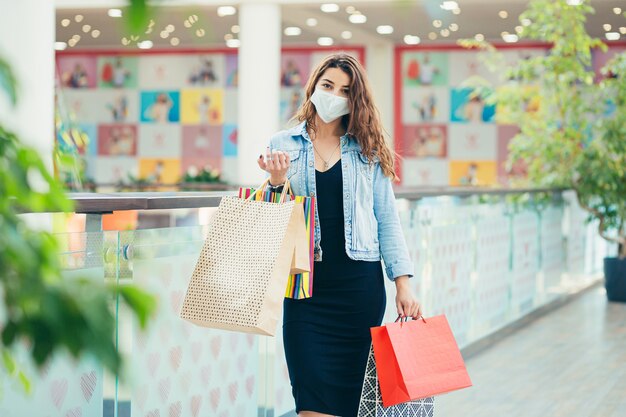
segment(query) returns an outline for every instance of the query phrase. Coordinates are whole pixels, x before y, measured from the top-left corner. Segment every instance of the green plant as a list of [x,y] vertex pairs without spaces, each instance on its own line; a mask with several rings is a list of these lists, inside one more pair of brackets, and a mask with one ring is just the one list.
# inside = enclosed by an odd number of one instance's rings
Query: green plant
[[[626,257],[626,231],[624,224],[626,217],[626,170],[625,134],[626,112],[623,105],[626,101],[624,55],[611,62],[611,72],[617,77],[594,84],[594,73],[591,66],[592,49],[606,50],[606,45],[598,39],[590,36],[585,28],[586,16],[595,10],[585,2],[577,6],[569,5],[566,0],[531,0],[526,11],[520,15],[520,22],[530,23],[523,27],[519,38],[544,42],[549,49],[547,54],[529,57],[507,67],[501,53],[490,43],[465,40],[459,43],[465,47],[482,49],[487,66],[502,74],[503,87],[493,88],[485,80],[471,79],[466,84],[473,87],[490,103],[497,104],[497,121],[517,125],[520,130],[510,143],[507,169],[522,160],[527,166],[527,176],[519,179],[513,184],[574,189],[581,206],[589,212],[588,222],[594,218],[599,221],[599,234],[607,240],[620,245],[620,257]],[[607,111],[606,102],[616,103],[614,111]]]
[[222,183],[220,172],[207,166],[208,167],[204,167],[198,172],[197,169],[189,170],[185,173],[182,179],[182,182],[187,183]]
[[[144,327],[155,308],[156,300],[134,286],[107,284],[90,280],[62,277],[59,256],[59,244],[51,233],[30,228],[18,213],[26,211],[35,212],[55,211],[72,212],[72,204],[64,195],[62,185],[54,179],[35,150],[24,145],[15,134],[0,126],[0,237],[0,293],[5,308],[1,331],[3,364],[10,375],[19,372],[9,350],[17,343],[24,342],[31,347],[30,354],[35,364],[41,367],[55,352],[65,350],[75,357],[85,354],[91,355],[113,372],[118,373],[121,367],[121,358],[113,340],[115,320],[108,303],[119,295]],[[12,103],[17,102],[16,81],[7,62],[0,58],[0,84]],[[29,384],[23,374],[17,375],[27,389]]]

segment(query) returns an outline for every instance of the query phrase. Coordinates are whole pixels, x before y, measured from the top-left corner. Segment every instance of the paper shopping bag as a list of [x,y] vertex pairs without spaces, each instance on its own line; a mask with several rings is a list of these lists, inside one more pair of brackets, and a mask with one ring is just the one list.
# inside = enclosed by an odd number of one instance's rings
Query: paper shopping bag
[[434,417],[434,398],[430,397],[406,402],[387,407],[383,405],[377,373],[373,347],[370,348],[364,380],[357,415],[357,417],[407,417],[411,416],[418,417]]
[[[295,196],[292,194],[288,194],[287,198],[293,199],[297,202],[302,203],[305,226],[304,234],[299,234],[296,238],[296,247],[293,258],[285,294],[286,298],[302,299],[311,297],[313,292],[314,240],[315,198],[306,196]],[[271,202],[277,202],[282,194],[268,191],[258,192],[255,198],[259,200]],[[239,198],[247,198],[256,191],[251,188],[239,188]],[[307,268],[302,268],[305,263]]]
[[372,340],[383,402],[386,407],[412,400],[433,396],[468,387],[472,385],[459,349],[444,314],[426,319],[404,322],[389,323],[379,327],[371,328]]
[[282,303],[295,245],[295,238],[304,227],[303,205],[295,201],[280,201],[276,203],[227,196],[222,199],[209,227],[208,234],[190,281],[181,310],[181,317],[195,324],[206,327],[268,335],[274,335],[278,320],[282,312]]

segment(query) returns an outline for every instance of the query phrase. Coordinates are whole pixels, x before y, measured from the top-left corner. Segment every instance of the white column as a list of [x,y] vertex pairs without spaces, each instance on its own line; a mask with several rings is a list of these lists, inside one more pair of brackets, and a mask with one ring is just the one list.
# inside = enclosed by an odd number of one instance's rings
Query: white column
[[281,12],[279,4],[256,2],[241,3],[239,11],[240,40],[238,70],[238,165],[237,183],[249,186],[258,186],[265,177],[265,173],[257,166],[258,155],[264,152],[269,139],[279,128],[280,72],[281,30]]
[[394,48],[392,43],[380,43],[375,45],[368,45],[366,49],[366,69],[373,92],[375,102],[381,114],[381,121],[385,129],[390,135],[389,139],[391,144],[393,143],[394,127],[394,86],[393,82],[394,78]]
[[12,109],[6,99],[0,97],[0,121],[3,125],[16,132],[23,141],[36,148],[51,170],[52,164],[52,153],[54,141],[54,61],[55,17],[54,2],[49,0],[22,0],[18,1],[3,1],[0,17],[0,56],[10,64],[19,84],[18,93],[18,106]]

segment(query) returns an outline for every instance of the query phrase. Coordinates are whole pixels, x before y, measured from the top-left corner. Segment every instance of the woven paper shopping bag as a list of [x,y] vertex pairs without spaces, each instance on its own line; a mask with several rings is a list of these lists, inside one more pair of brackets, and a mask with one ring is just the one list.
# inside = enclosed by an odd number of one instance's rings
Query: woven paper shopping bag
[[370,348],[359,406],[357,417],[434,417],[434,398],[430,397],[418,400],[410,401],[388,407],[384,407],[382,400],[377,374],[375,361],[373,347]]
[[401,321],[371,328],[372,339],[383,403],[386,407],[412,400],[433,396],[468,387],[472,385],[462,357],[445,315],[440,315],[425,319],[405,322]]
[[[306,234],[296,237],[296,249],[294,252],[294,258],[287,285],[285,297],[297,299],[311,298],[313,291],[313,278],[314,256],[313,256],[314,244],[315,197],[297,196],[290,194],[286,197],[292,199],[303,204]],[[264,201],[273,202],[279,201],[281,194],[267,191],[256,193],[256,199]],[[239,198],[248,198],[256,191],[251,188],[239,188]],[[307,262],[309,268],[306,270],[298,270],[299,262]],[[305,255],[302,251],[306,251],[306,260],[301,257]]]
[[283,201],[276,203],[226,196],[222,200],[209,228],[207,237],[190,281],[181,310],[182,318],[200,326],[228,330],[269,335],[274,335],[282,309],[282,301],[290,270],[296,237],[305,228],[302,204],[295,201]]

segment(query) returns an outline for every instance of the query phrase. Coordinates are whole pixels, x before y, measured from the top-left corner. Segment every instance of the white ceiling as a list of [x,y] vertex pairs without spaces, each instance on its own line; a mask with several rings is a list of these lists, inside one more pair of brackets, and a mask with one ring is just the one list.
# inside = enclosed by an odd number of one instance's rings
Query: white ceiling
[[[513,33],[519,23],[517,18],[524,9],[529,0],[456,0],[462,10],[459,15],[440,9],[440,0],[366,0],[352,2],[341,0],[338,13],[325,13],[320,10],[320,2],[302,2],[295,0],[281,0],[283,29],[288,26],[299,26],[303,33],[295,37],[283,36],[283,45],[315,45],[319,36],[331,36],[337,45],[402,44],[405,35],[416,35],[420,37],[423,45],[447,43],[453,43],[456,39],[472,37],[481,32],[486,39],[501,41],[501,32],[506,31]],[[155,23],[151,34],[140,33],[140,40],[151,39],[155,48],[173,48],[170,44],[171,37],[176,37],[181,41],[177,48],[225,47],[224,35],[231,33],[231,27],[238,24],[238,15],[218,17],[216,2],[212,1],[213,5],[161,6],[153,17]],[[67,41],[75,35],[80,35],[80,39],[74,49],[103,49],[136,48],[135,44],[125,47],[120,42],[124,36],[130,37],[123,18],[112,18],[107,15],[108,8],[79,7],[69,8],[60,6],[57,10],[57,41]],[[592,0],[591,4],[596,8],[596,14],[589,16],[587,28],[591,34],[605,39],[603,24],[611,24],[613,32],[626,25],[626,18],[613,12],[613,7],[622,7],[626,12],[626,2],[622,0]],[[368,18],[366,23],[358,25],[348,22],[347,6],[353,6]],[[455,22],[459,29],[446,38],[441,37],[439,31]],[[375,29],[380,25],[392,25],[395,31],[389,35],[379,35]],[[169,23],[176,28],[167,39],[161,39],[160,34]],[[189,29],[182,24],[191,15],[197,15],[199,20]],[[57,0],[58,5],[80,5],[78,0]],[[308,18],[318,19],[318,26],[310,27],[305,23]],[[346,41],[340,36],[343,31],[352,31],[352,38]],[[428,39],[429,32],[438,32],[438,39],[434,41]],[[439,29],[434,28],[432,22],[439,18],[443,24]],[[502,10],[508,11],[508,18],[502,19],[497,14]],[[90,36],[94,28],[102,33],[97,39]],[[67,28],[61,25],[62,19],[70,19],[70,24]],[[196,35],[197,29],[204,29],[204,36],[200,37]],[[91,25],[90,31],[83,33],[83,25]],[[81,22],[74,21],[77,14],[84,16]],[[621,35],[621,42],[626,41],[626,35]],[[177,4],[174,0],[169,0],[168,4]],[[108,3],[100,1],[99,6]]]

